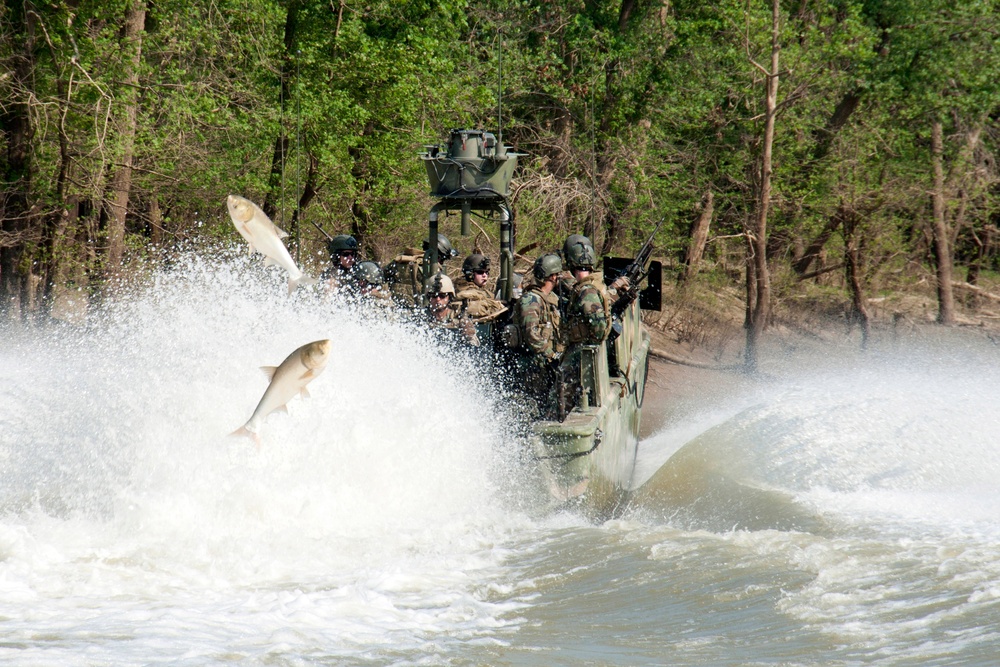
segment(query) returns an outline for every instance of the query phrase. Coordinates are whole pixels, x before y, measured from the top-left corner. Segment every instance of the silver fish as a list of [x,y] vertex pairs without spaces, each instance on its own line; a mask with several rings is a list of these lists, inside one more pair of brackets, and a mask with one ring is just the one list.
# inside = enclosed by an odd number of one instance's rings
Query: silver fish
[[246,423],[229,435],[251,437],[259,447],[261,442],[259,431],[266,417],[273,412],[280,410],[287,411],[287,403],[297,395],[309,397],[305,386],[323,370],[328,360],[331,344],[327,338],[305,344],[289,354],[278,367],[261,367],[269,379],[269,384],[252,415]]
[[227,205],[231,219],[238,232],[248,243],[252,252],[258,252],[264,255],[266,265],[276,264],[287,271],[289,276],[288,293],[292,294],[298,285],[309,285],[316,284],[316,280],[303,273],[295,263],[281,239],[288,237],[287,233],[278,228],[257,205],[245,198],[230,194],[227,198]]

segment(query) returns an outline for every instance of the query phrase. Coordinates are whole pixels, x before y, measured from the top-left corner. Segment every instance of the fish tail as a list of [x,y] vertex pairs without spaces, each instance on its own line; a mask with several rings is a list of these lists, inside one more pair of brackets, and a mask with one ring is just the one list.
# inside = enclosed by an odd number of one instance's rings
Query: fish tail
[[230,432],[230,437],[240,437],[244,436],[252,439],[259,450],[261,446],[261,439],[259,434],[250,430],[246,426],[242,426],[231,433]]
[[301,285],[303,286],[314,285],[319,282],[315,279],[303,273],[298,279],[289,278],[288,285],[288,294],[290,295],[295,291],[297,287]]

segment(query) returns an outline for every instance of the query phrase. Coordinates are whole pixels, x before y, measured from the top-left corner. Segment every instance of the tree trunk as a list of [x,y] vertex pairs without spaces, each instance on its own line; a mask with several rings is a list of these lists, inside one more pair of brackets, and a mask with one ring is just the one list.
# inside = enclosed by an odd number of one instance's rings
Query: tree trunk
[[690,243],[685,260],[685,268],[681,276],[682,283],[696,276],[698,266],[702,259],[707,241],[711,222],[714,212],[714,193],[709,189],[702,200],[701,212],[692,226]]
[[945,203],[943,159],[943,127],[939,119],[932,122],[932,135],[931,139],[933,171],[933,244],[936,267],[937,289],[939,308],[937,320],[940,324],[951,325],[955,323],[954,300],[952,281],[952,258],[947,225],[945,217]]
[[10,318],[16,313],[26,316],[26,305],[21,298],[26,292],[28,276],[23,270],[22,261],[29,229],[30,206],[29,201],[33,172],[31,145],[34,131],[28,104],[29,93],[32,89],[34,38],[33,22],[24,10],[24,3],[8,3],[10,31],[4,38],[11,41],[13,88],[18,91],[17,97],[0,105],[0,130],[6,150],[0,172],[5,186],[0,193],[0,321]]
[[780,5],[779,0],[772,0],[771,63],[766,76],[765,121],[760,177],[760,185],[756,217],[749,241],[751,246],[756,286],[755,302],[746,328],[745,366],[749,372],[756,372],[758,344],[770,314],[770,281],[766,254],[767,226],[771,187],[772,157],[779,76],[779,33]]
[[794,271],[798,274],[800,278],[807,272],[811,264],[820,256],[826,243],[840,225],[841,221],[839,215],[835,215],[830,217],[827,224],[824,228],[809,244],[800,257],[795,260],[792,265]]
[[817,142],[813,150],[812,161],[817,163],[828,155],[835,139],[857,108],[861,100],[861,93],[857,91],[850,91],[844,95],[824,127],[815,133]]
[[111,279],[120,278],[124,253],[125,226],[130,194],[139,97],[138,92],[138,75],[141,58],[141,50],[146,11],[144,1],[138,0],[126,10],[123,42],[124,50],[130,54],[125,63],[124,80],[119,93],[122,106],[120,110],[118,133],[118,152],[119,162],[110,181],[105,199],[108,222],[108,251],[104,277]]
[[[268,217],[274,220],[284,194],[283,177],[290,142],[283,124],[275,141],[267,192],[261,208]],[[284,51],[279,74],[280,83],[279,100],[280,108],[283,116],[290,94],[289,79],[292,71],[290,56],[293,52],[297,37],[298,15],[300,4],[299,0],[293,0],[288,5],[284,30]],[[286,224],[282,219],[281,224]]]
[[[292,228],[299,231],[304,210],[311,202],[317,193],[317,172],[319,164],[318,159],[315,155],[309,154],[309,167],[305,183],[292,218]],[[302,243],[299,233],[294,236],[296,242],[295,251],[296,263],[300,262],[301,258],[301,249]]]
[[845,246],[845,275],[852,299],[850,317],[851,323],[856,322],[860,325],[862,333],[861,348],[866,350],[870,335],[870,317],[867,309],[861,277],[862,258],[857,237],[857,212],[840,209],[837,216],[842,218]]

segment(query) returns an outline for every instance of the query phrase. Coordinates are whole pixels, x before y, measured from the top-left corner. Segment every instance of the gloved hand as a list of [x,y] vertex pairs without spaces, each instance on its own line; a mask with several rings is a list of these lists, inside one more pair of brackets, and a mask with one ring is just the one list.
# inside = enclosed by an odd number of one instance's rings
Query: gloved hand
[[617,291],[630,289],[631,284],[627,276],[620,276],[611,283],[610,287]]

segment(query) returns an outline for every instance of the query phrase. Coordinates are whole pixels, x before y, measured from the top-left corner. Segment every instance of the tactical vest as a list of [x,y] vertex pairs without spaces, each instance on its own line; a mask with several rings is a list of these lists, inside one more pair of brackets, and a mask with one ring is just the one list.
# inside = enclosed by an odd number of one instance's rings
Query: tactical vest
[[444,319],[439,319],[433,315],[430,311],[426,311],[426,315],[429,327],[433,329],[442,330],[448,330],[454,333],[454,340],[461,340],[470,345],[478,347],[481,342],[477,334],[474,326],[469,318],[458,312],[454,307],[448,306]]
[[554,352],[561,352],[564,348],[560,333],[560,315],[558,307],[558,297],[551,293],[546,295],[534,288],[522,296],[515,313],[514,320],[519,336],[518,346],[521,351],[527,354],[534,353],[527,341],[526,330],[523,318],[523,308],[528,298],[540,300],[543,304],[539,310],[539,328],[550,331],[548,340]]
[[423,289],[422,262],[424,253],[418,248],[407,248],[386,265],[384,272],[389,290],[393,298],[399,303],[411,305],[416,302],[416,296],[422,293]]
[[592,290],[596,292],[599,297],[604,313],[605,325],[602,340],[606,338],[610,330],[611,322],[610,300],[605,287],[602,274],[595,272],[580,280],[573,286],[563,325],[566,344],[570,345],[586,342],[591,342],[591,330],[588,316],[582,312],[580,302],[585,293]]
[[463,277],[456,280],[455,285],[456,293],[455,297],[456,301],[462,302],[462,310],[471,317],[477,320],[492,317],[502,312],[506,309],[503,303],[495,299],[485,287],[480,287]]

